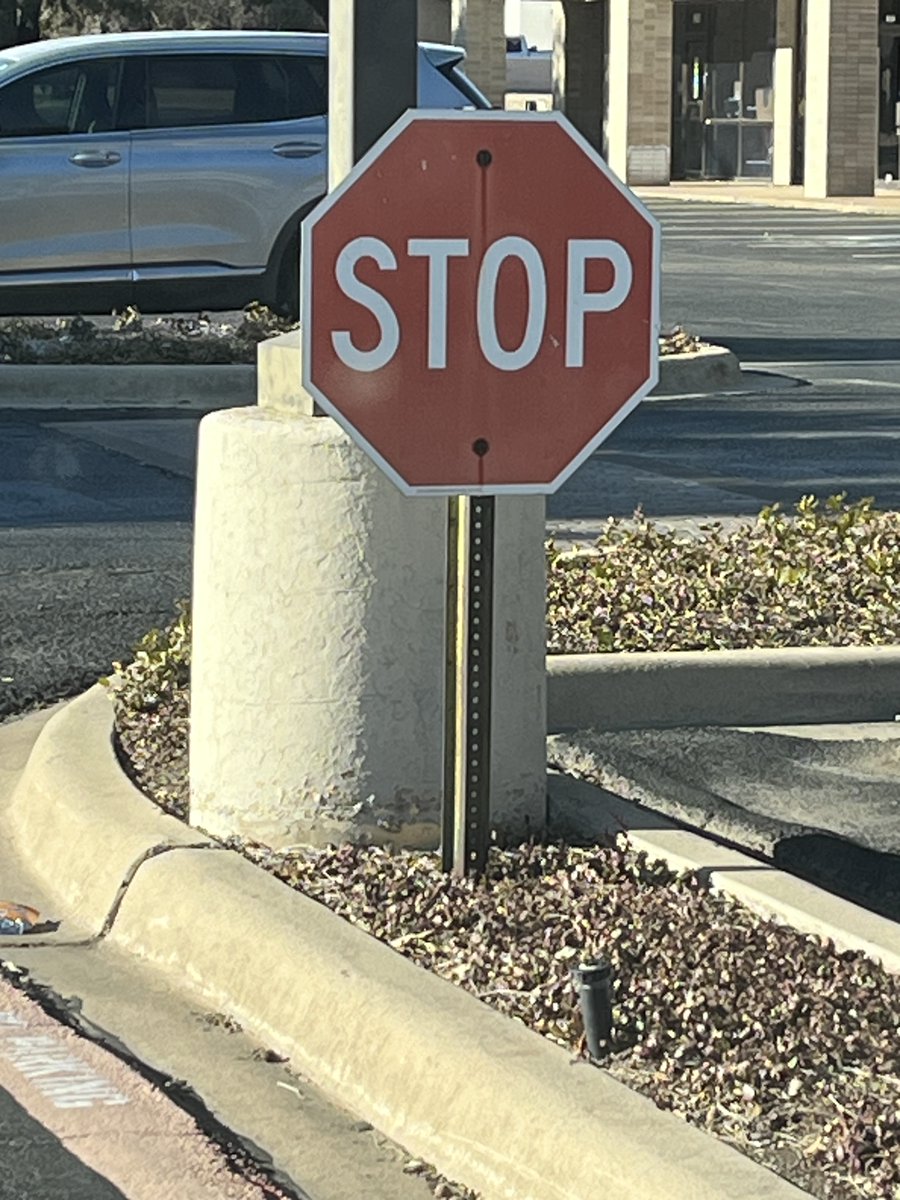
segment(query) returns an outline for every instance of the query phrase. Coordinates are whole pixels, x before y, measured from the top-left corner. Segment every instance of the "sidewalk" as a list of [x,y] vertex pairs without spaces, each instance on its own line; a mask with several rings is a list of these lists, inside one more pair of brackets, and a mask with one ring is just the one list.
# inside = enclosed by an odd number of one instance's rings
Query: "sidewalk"
[[816,199],[805,196],[802,185],[777,186],[763,182],[758,183],[705,181],[699,182],[677,181],[666,186],[634,187],[634,191],[643,201],[668,200],[737,204],[751,204],[773,207],[900,217],[900,188],[876,184],[875,196],[853,196]]

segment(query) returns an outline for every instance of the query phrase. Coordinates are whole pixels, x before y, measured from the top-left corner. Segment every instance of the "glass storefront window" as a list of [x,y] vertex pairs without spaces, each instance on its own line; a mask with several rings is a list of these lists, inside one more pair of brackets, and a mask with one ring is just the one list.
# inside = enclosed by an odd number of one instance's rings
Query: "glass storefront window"
[[772,179],[772,169],[773,127],[771,123],[761,121],[757,124],[744,126],[742,130],[741,153],[741,175],[746,178],[757,178]]
[[673,177],[722,179],[743,178],[771,178],[771,157],[774,98],[772,84],[775,36],[776,0],[675,0],[673,82]]

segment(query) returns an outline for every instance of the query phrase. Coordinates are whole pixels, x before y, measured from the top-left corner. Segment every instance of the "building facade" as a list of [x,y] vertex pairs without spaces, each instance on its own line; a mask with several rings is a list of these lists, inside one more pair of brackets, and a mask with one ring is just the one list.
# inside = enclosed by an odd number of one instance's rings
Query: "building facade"
[[[900,0],[561,0],[558,27],[556,101],[629,183],[664,183],[671,180],[754,180],[802,184],[809,195],[871,194],[876,178],[897,178],[900,171],[897,128],[900,123]],[[585,88],[585,74],[599,69],[603,84]]]
[[[554,0],[553,100],[629,184],[663,184],[673,180],[752,180],[801,185],[810,197],[872,194],[876,179],[900,179],[900,0]],[[511,0],[420,0],[420,27],[433,36],[444,34],[467,47],[469,72],[496,104],[503,104],[504,17],[508,26]]]

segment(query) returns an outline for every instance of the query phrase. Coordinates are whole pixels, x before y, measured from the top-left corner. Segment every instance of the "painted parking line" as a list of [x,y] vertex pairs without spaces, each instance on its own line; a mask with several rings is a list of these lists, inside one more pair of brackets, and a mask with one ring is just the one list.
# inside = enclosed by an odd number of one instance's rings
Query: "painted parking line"
[[60,1141],[67,1151],[120,1190],[130,1200],[260,1200],[287,1195],[272,1185],[259,1186],[234,1174],[220,1148],[208,1139],[193,1120],[159,1089],[112,1054],[56,1021],[5,980],[0,979],[0,1085],[26,1112]]

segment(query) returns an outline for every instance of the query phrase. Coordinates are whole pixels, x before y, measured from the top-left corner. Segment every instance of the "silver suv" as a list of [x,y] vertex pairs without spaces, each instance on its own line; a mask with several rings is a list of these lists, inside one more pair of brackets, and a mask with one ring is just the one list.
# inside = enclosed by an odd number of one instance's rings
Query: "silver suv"
[[[0,314],[99,313],[134,303],[145,312],[237,308],[256,298],[286,312],[296,305],[299,222],[326,191],[327,35],[298,33],[169,31],[144,34],[109,34],[38,42],[0,51]],[[419,104],[429,108],[490,107],[461,71],[462,50],[425,44],[419,47]]]

